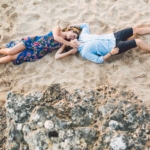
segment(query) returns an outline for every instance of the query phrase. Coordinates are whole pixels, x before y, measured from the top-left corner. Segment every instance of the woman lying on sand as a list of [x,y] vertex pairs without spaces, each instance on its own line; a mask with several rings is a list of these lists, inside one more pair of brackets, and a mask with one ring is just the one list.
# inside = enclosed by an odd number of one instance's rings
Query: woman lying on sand
[[2,49],[0,50],[0,54],[3,54],[7,56],[5,56],[0,58],[0,63],[5,63],[11,61],[14,63],[12,64],[18,65],[24,62],[30,62],[35,61],[42,58],[43,57],[48,53],[55,49],[61,48],[62,44],[69,45],[70,47],[77,48],[78,45],[74,42],[69,42],[66,40],[72,40],[79,37],[80,31],[82,31],[77,28],[66,28],[63,30],[61,30],[59,26],[55,26],[54,29],[47,34],[43,36],[37,36],[24,38],[20,41],[19,42],[15,41],[13,41],[7,44],[6,47],[8,48]]
[[[133,28],[129,28],[113,33],[108,34],[94,35],[90,34],[88,24],[84,23],[82,23],[84,24],[72,26],[75,27],[79,27],[83,30],[82,31],[78,39],[78,44],[80,44],[78,48],[75,48],[71,51],[74,51],[74,53],[78,51],[81,55],[84,58],[93,62],[98,63],[102,63],[107,59],[113,55],[123,53],[127,51],[132,48],[138,47],[143,50],[150,52],[150,46],[141,40],[140,39],[136,39],[128,40],[128,38],[129,38],[135,34],[142,35],[150,33],[150,27],[140,28],[137,27]],[[57,52],[55,56],[56,59],[59,59],[64,57],[63,50],[64,52],[65,46],[66,45],[62,45],[62,46]],[[75,38],[73,41],[77,41]]]

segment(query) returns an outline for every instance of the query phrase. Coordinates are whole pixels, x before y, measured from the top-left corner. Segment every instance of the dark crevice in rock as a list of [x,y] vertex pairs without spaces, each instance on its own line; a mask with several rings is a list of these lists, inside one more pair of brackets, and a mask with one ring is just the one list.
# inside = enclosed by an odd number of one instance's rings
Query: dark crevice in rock
[[54,131],[52,131],[48,133],[48,136],[49,138],[54,137],[58,137],[58,132]]

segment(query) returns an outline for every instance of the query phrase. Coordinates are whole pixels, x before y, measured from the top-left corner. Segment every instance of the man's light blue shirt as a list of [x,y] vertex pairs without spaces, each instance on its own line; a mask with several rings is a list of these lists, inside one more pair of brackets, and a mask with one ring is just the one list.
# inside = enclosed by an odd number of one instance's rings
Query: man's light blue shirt
[[89,29],[89,25],[85,23],[84,22],[81,26],[80,24],[80,28],[82,28],[82,31],[80,35],[78,40],[82,43],[81,44],[78,48],[78,52],[80,53],[82,57],[93,62],[98,63],[103,63],[104,61],[103,56],[110,52],[112,48],[114,48],[116,45],[116,40],[113,33],[107,34],[96,35],[90,34]]

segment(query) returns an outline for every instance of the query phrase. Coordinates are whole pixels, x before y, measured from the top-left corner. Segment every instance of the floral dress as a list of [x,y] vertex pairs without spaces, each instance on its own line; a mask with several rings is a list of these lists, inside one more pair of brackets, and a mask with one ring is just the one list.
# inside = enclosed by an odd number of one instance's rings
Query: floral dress
[[41,36],[37,36],[24,38],[20,41],[12,41],[5,46],[9,48],[10,48],[14,46],[20,42],[27,48],[21,52],[16,59],[16,60],[11,61],[14,63],[12,64],[18,65],[23,63],[24,62],[29,62],[38,61],[36,60],[40,59],[53,50],[56,49],[60,48],[62,45],[62,44],[54,40],[53,34],[52,31],[47,34],[48,35]]

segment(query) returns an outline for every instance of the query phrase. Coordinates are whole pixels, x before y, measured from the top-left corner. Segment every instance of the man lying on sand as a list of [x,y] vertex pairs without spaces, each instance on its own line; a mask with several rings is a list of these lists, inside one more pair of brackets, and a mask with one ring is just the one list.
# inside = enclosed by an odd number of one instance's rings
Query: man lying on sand
[[[75,39],[71,41],[74,42],[76,41],[79,46],[77,49],[71,49],[72,53],[72,54],[78,51],[81,55],[82,57],[95,63],[102,63],[107,59],[113,55],[123,53],[127,51],[132,48],[138,47],[143,50],[148,51],[150,52],[150,46],[144,42],[140,39],[135,39],[129,40],[127,39],[136,34],[141,35],[142,35],[150,33],[150,27],[140,28],[138,27],[128,28],[114,33],[97,35],[90,34],[88,24],[84,23],[80,25],[75,25],[71,27],[79,27],[83,30],[82,31],[78,39],[79,40]],[[65,45],[63,45],[57,52],[55,56],[56,59],[59,59],[65,57],[63,54],[64,48],[65,50]]]

